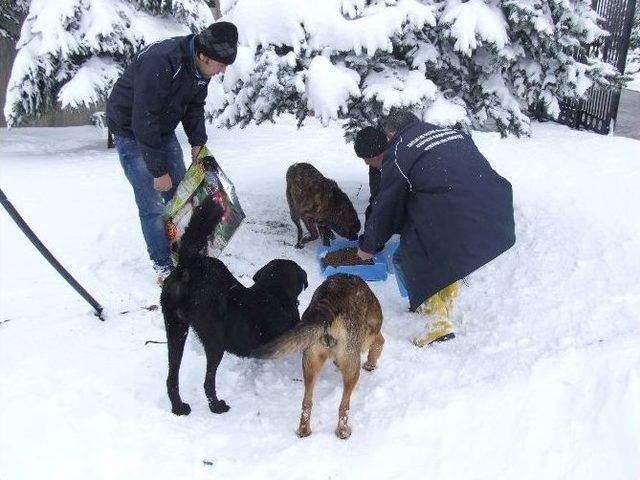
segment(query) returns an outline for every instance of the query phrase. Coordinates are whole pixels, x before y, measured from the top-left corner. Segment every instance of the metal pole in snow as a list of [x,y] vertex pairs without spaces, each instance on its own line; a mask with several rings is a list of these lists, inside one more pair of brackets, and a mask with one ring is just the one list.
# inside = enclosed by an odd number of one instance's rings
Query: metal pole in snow
[[69,273],[56,259],[51,253],[37,237],[10,202],[0,188],[0,202],[9,215],[31,242],[45,258],[55,269],[94,309],[94,313],[100,320],[104,321],[102,314],[103,308]]

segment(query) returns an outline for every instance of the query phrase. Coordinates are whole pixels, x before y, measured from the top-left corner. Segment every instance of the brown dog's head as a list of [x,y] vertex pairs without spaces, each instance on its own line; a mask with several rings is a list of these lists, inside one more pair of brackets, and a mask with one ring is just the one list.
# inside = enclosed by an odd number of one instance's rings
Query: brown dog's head
[[307,274],[296,262],[284,259],[275,259],[266,264],[254,274],[253,279],[255,283],[266,289],[282,291],[292,300],[296,301],[301,292],[308,287]]
[[358,216],[352,203],[347,195],[343,191],[338,188],[334,188],[332,192],[332,217],[329,222],[329,226],[339,235],[349,240],[357,240],[361,225]]

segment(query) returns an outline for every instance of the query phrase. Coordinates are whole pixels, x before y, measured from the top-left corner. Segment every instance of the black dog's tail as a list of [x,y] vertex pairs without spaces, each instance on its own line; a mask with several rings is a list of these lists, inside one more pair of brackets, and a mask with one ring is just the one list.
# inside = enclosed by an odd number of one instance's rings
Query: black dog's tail
[[316,342],[320,342],[328,348],[334,347],[338,341],[333,337],[327,333],[327,329],[334,317],[327,312],[317,309],[308,309],[304,314],[301,322],[290,330],[284,333],[275,339],[257,348],[251,352],[251,356],[255,358],[266,359],[278,358],[292,352],[305,349]]
[[185,266],[191,264],[199,259],[202,251],[206,245],[208,236],[212,233],[220,221],[224,212],[223,208],[214,200],[207,198],[202,204],[195,209],[187,227],[181,239],[178,251],[178,266]]

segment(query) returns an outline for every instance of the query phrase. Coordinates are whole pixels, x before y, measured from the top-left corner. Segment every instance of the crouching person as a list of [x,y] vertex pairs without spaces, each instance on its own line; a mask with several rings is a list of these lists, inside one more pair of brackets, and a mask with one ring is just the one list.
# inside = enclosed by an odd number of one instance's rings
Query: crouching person
[[511,184],[495,172],[468,135],[462,132],[422,122],[409,111],[396,111],[383,120],[381,129],[368,127],[358,132],[355,143],[356,154],[370,167],[371,200],[367,211],[364,233],[360,239],[358,255],[365,260],[381,249],[394,233],[400,233],[400,244],[393,258],[394,265],[409,293],[410,309],[427,317],[427,333],[414,339],[414,344],[421,346],[455,337],[450,315],[458,289],[458,281],[510,248],[515,242],[512,193]]

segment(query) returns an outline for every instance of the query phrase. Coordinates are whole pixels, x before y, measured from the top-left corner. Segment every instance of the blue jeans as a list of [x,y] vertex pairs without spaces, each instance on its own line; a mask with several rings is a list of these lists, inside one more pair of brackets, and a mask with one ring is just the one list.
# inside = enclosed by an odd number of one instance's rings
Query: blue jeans
[[165,203],[172,198],[178,185],[185,175],[185,168],[182,150],[174,133],[167,137],[163,147],[166,155],[168,172],[172,181],[172,189],[166,192],[158,192],[153,187],[153,177],[147,168],[137,141],[128,137],[114,136],[114,142],[125,174],[133,189],[136,203],[138,208],[140,221],[149,256],[154,264],[161,267],[172,266],[170,247],[166,236],[163,215]]

